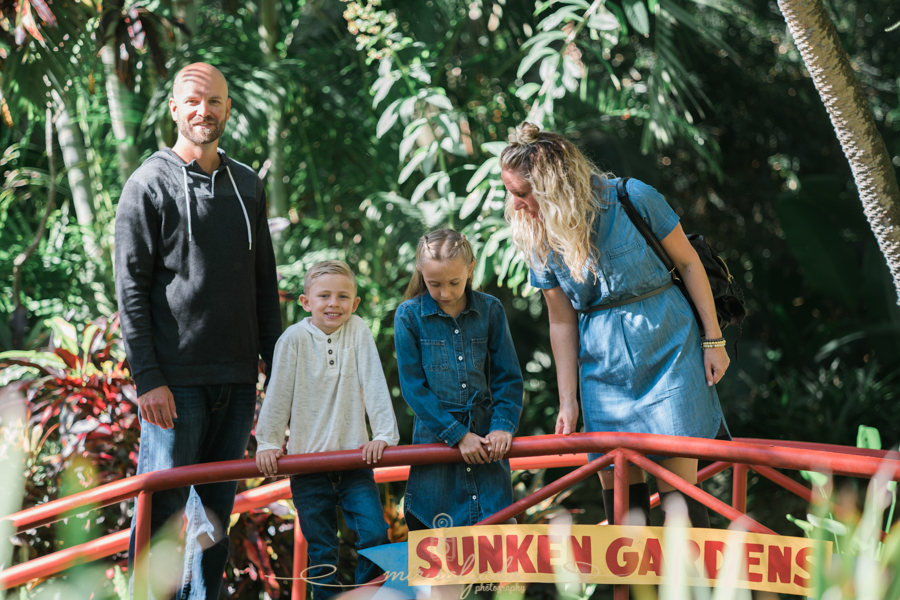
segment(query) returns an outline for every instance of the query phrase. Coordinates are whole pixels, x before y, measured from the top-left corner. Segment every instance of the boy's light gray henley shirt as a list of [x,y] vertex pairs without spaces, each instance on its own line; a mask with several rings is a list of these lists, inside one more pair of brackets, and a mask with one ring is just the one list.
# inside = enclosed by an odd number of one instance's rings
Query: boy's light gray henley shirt
[[288,422],[290,426],[289,454],[297,454],[356,449],[369,441],[366,423],[367,414],[374,440],[382,440],[392,447],[399,442],[399,433],[386,380],[371,331],[360,317],[353,315],[342,326],[331,334],[327,334],[313,324],[309,317],[287,329],[276,343],[272,373],[256,428],[257,450],[276,450],[282,447]]

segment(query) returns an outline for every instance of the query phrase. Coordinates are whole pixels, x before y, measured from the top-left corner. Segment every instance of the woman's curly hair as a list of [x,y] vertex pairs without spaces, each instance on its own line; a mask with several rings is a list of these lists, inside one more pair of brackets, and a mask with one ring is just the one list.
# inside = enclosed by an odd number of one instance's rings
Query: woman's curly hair
[[590,236],[602,202],[592,188],[592,174],[598,174],[602,183],[611,176],[601,172],[576,146],[559,134],[543,131],[536,125],[526,121],[519,125],[500,156],[501,169],[515,173],[531,185],[533,195],[540,208],[541,218],[533,218],[513,208],[513,195],[507,191],[505,215],[511,228],[513,241],[524,254],[529,266],[544,269],[552,251],[563,260],[575,281],[584,282],[583,268],[587,265],[591,274],[597,278],[596,261],[592,260],[595,249]]

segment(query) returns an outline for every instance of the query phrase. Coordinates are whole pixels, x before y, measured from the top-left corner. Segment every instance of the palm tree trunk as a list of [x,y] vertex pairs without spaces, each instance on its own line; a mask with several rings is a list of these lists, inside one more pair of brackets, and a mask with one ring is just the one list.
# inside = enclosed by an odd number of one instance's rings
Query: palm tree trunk
[[[287,186],[284,182],[285,170],[284,152],[285,140],[281,135],[284,130],[282,102],[272,102],[272,110],[268,132],[269,164],[267,178],[268,185],[269,215],[273,217],[287,217],[289,206]],[[272,63],[278,60],[276,49],[276,44],[279,38],[278,15],[278,3],[274,0],[260,0],[260,19],[259,32],[262,39],[267,61]],[[280,246],[280,240],[276,240],[276,246]]]
[[138,155],[133,133],[133,129],[126,119],[126,110],[131,107],[130,97],[125,87],[118,79],[115,67],[115,50],[112,41],[102,49],[101,56],[104,66],[107,96],[113,132],[117,141],[116,148],[121,185],[123,185],[138,166]]
[[891,160],[850,62],[821,0],[779,0],[778,4],[809,72],[828,112],[852,171],[864,211],[892,274],[900,305],[900,192]]
[[[58,139],[67,173],[67,177],[77,222],[82,228],[82,236],[86,254],[93,259],[99,258],[101,251],[94,236],[95,218],[90,176],[87,169],[87,154],[83,135],[77,123],[73,122],[61,96],[54,89],[51,93],[56,105],[56,123]],[[93,276],[93,269],[89,267],[89,271],[81,274],[89,279]]]
[[279,110],[277,115],[272,115],[268,133],[269,157],[270,162],[267,177],[269,188],[269,216],[287,216],[289,208],[287,187],[284,181],[285,173],[284,148],[285,140],[280,136],[284,129],[282,116]]
[[87,160],[83,135],[77,124],[71,120],[70,114],[62,99],[57,92],[53,90],[52,94],[57,108],[56,126],[58,133],[58,139],[67,173],[67,177],[77,221],[81,226],[92,227],[94,222],[94,207],[91,190],[90,179],[87,169]]

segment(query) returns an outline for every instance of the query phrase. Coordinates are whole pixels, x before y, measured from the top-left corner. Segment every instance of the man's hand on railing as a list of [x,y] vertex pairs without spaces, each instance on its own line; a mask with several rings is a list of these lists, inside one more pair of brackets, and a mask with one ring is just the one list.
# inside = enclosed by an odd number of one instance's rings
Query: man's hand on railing
[[259,471],[269,477],[274,477],[278,471],[277,461],[283,454],[283,450],[280,449],[276,450],[265,450],[257,451],[256,456],[256,463]]

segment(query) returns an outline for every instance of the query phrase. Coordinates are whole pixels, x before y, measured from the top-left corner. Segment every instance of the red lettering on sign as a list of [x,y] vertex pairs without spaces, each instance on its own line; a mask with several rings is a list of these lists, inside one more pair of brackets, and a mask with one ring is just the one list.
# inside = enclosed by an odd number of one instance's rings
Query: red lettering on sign
[[537,541],[537,560],[539,573],[553,573],[553,569],[550,560],[555,558],[559,558],[560,552],[556,546],[561,543],[560,536],[539,535]]
[[447,568],[455,575],[468,575],[473,569],[475,561],[474,550],[474,537],[465,535],[462,539],[462,557],[458,551],[458,538],[454,537],[446,538],[445,540]]
[[701,556],[701,552],[699,544],[695,540],[687,540],[688,550],[688,556],[685,568],[687,576],[692,577],[702,577],[702,575],[697,567],[697,562]]
[[742,575],[742,579],[753,582],[761,582],[763,578],[762,574],[749,571],[751,566],[755,566],[760,564],[760,558],[751,555],[757,553],[762,553],[765,547],[761,544],[744,544],[745,562],[744,572]]
[[[799,567],[808,575],[810,574],[810,567],[808,557],[814,550],[812,547],[806,547],[798,551],[795,558],[795,564]],[[810,587],[811,577],[804,578],[798,574],[793,577],[793,584],[804,587]]]
[[645,549],[638,572],[639,575],[646,575],[649,571],[653,571],[658,576],[662,576],[662,552],[659,540],[654,538],[648,538],[645,545]]
[[517,535],[506,535],[507,555],[507,572],[518,572],[520,562],[524,573],[535,573],[536,571],[533,564],[527,554],[528,549],[534,536],[529,534],[522,540],[523,544],[519,547],[519,541]]
[[429,551],[429,548],[437,546],[439,539],[436,537],[428,537],[421,540],[418,544],[416,550],[417,557],[424,560],[429,564],[428,568],[419,567],[418,571],[421,577],[432,578],[436,576],[441,570],[441,564],[439,556],[434,553]]
[[723,557],[728,548],[724,542],[711,540],[707,540],[704,545],[704,558],[707,575],[710,579],[717,579],[720,567],[719,560],[719,556]]
[[623,563],[619,562],[618,552],[623,547],[631,547],[634,539],[628,538],[616,538],[609,546],[606,553],[606,558],[607,566],[612,574],[619,576],[627,576],[632,574],[637,567],[638,559],[638,554],[635,552],[622,552]]
[[478,536],[479,573],[486,573],[488,565],[494,573],[502,571],[503,563],[502,535],[493,535],[493,544],[492,546],[487,536]]
[[592,570],[592,561],[591,536],[582,536],[582,541],[580,545],[574,535],[570,537],[572,552],[572,556],[581,573],[590,573]]
[[777,582],[790,584],[792,567],[791,562],[791,548],[769,545],[768,548],[768,574],[767,579],[769,583],[773,583]]

